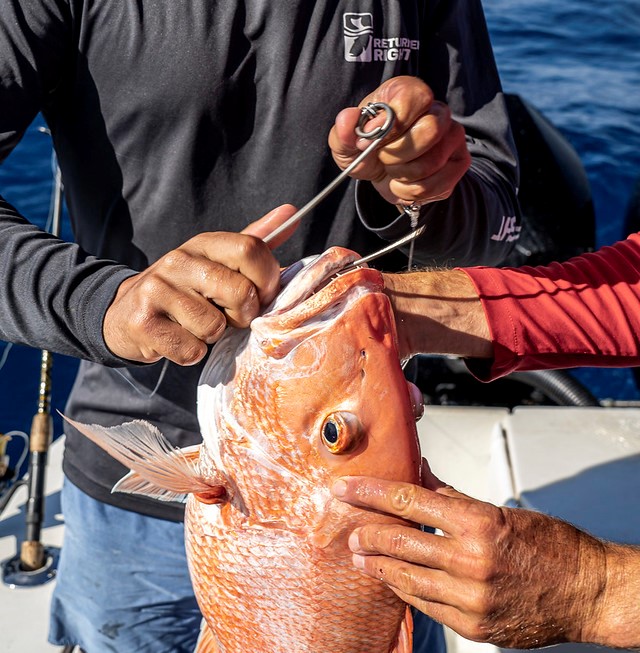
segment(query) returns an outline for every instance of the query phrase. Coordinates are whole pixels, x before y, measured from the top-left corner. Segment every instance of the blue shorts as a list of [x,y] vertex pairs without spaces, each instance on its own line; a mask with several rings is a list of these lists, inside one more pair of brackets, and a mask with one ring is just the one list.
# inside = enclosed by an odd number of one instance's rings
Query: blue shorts
[[415,609],[412,610],[414,624],[413,639],[413,653],[446,653],[446,644],[443,626],[422,613]]
[[96,501],[65,479],[61,498],[65,529],[56,583],[52,597],[49,642],[55,645],[79,645],[89,653],[193,653],[200,629],[201,616],[192,588],[187,567],[184,545],[183,524],[145,516]]
[[[94,500],[65,479],[62,492],[62,510],[65,522],[65,530],[56,583],[52,597],[49,642],[57,646],[77,645],[89,653],[194,653],[202,619],[190,582],[184,547],[184,529],[182,524],[141,515]],[[414,653],[444,653],[446,649],[442,627],[414,609]]]

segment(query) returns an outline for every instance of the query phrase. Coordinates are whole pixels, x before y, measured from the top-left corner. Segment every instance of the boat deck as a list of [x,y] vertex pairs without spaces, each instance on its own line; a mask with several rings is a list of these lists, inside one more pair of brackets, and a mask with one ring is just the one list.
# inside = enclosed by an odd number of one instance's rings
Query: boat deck
[[[55,581],[55,577],[48,582],[34,586],[12,587],[0,582],[0,605],[2,605],[2,652],[7,653],[49,653],[53,651],[61,651],[60,647],[49,645],[47,641],[49,604]],[[64,446],[64,436],[54,441],[49,450],[45,484],[46,489],[45,510],[41,540],[46,549],[54,550],[62,545],[64,526],[60,506],[60,493],[62,485],[62,457]],[[21,543],[25,536],[25,505],[28,498],[27,487],[23,486],[16,491],[0,519],[0,561],[4,562],[12,559],[19,554]]]

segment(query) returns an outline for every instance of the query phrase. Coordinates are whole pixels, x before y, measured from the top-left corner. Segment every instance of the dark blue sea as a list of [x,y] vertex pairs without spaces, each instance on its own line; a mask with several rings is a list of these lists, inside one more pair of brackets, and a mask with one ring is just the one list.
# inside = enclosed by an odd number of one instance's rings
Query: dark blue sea
[[[625,215],[635,183],[640,177],[640,0],[617,0],[603,3],[595,0],[485,0],[485,11],[505,91],[522,96],[543,113],[567,138],[581,158],[590,183],[596,213],[597,245],[610,244],[625,236]],[[50,138],[37,129],[44,124],[39,117],[26,133],[22,142],[0,169],[0,187],[4,196],[35,222],[44,226],[48,217],[52,178]],[[40,352],[15,345],[8,352],[0,373],[0,432],[29,431],[32,417],[37,408]],[[640,394],[630,370],[583,370],[574,372],[599,399],[639,400]],[[52,407],[62,409],[77,363],[65,357],[54,356]],[[71,239],[68,222],[64,220],[62,237]],[[55,436],[62,431],[57,414],[54,423]],[[0,343],[0,365],[3,361],[4,343]]]

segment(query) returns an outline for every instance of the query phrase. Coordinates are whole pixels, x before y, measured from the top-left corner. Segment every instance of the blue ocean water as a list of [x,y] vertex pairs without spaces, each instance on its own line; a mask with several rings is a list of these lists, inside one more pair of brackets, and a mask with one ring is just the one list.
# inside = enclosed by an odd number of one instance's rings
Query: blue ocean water
[[[609,244],[625,237],[625,216],[635,184],[640,180],[640,0],[619,0],[604,3],[593,0],[567,0],[563,2],[548,0],[483,0],[495,55],[505,91],[521,95],[536,106],[563,134],[581,157],[591,187],[595,209],[597,246]],[[640,397],[630,370],[583,369],[572,372],[601,399],[636,400]]]
[[[590,182],[596,211],[598,245],[608,244],[624,237],[624,217],[634,185],[640,177],[640,0],[619,0],[603,3],[592,0],[568,0],[561,2],[546,0],[484,0],[485,11],[505,91],[520,95],[542,111],[561,131],[580,155]],[[49,138],[38,130],[44,121],[38,117],[16,149],[0,169],[0,187],[4,196],[35,222],[44,226],[47,219],[52,182],[51,148]],[[9,352],[0,373],[0,433],[15,430],[29,431],[31,419],[37,407],[40,352],[15,345]],[[629,370],[585,370],[575,372],[597,397],[617,400],[640,399],[638,390]],[[53,369],[52,408],[62,409],[75,372],[76,361],[55,355]],[[68,221],[64,221],[62,237],[71,238]],[[54,415],[55,435],[61,432],[60,418]],[[0,342],[0,364],[3,359],[4,344]]]
[[559,128],[581,157],[591,185],[596,211],[598,245],[609,244],[623,237],[624,216],[633,186],[640,177],[640,0],[619,0],[603,3],[592,0],[569,0],[561,3],[548,0],[483,0],[498,66],[505,90],[522,95],[539,109]]

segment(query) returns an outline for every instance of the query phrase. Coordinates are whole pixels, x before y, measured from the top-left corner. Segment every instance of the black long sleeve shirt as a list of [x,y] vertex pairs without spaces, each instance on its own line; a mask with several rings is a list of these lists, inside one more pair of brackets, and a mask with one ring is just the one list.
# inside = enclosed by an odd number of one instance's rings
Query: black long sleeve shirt
[[[517,160],[480,0],[424,1],[373,0],[214,2],[199,0],[2,0],[0,7],[0,158],[5,159],[39,111],[49,125],[63,178],[75,243],[65,243],[37,229],[14,207],[0,200],[0,338],[83,358],[66,411],[73,419],[110,425],[141,417],[152,421],[178,447],[200,441],[195,406],[199,367],[169,366],[157,392],[151,396],[163,365],[134,366],[114,356],[104,344],[101,321],[121,281],[202,231],[237,231],[281,203],[304,204],[338,174],[326,140],[337,112],[358,102],[388,78],[401,74],[422,77],[465,127],[473,163],[450,199],[424,207],[420,217],[428,228],[416,245],[415,261],[437,265],[499,264],[508,253],[517,234]],[[332,245],[347,246],[364,254],[409,231],[408,218],[383,201],[367,183],[348,182],[326,199],[275,254],[283,266]],[[180,520],[181,508],[129,495],[109,494],[125,470],[75,431],[68,429],[64,469],[70,480],[96,499],[156,516]],[[403,262],[397,256],[384,261],[387,270]]]

